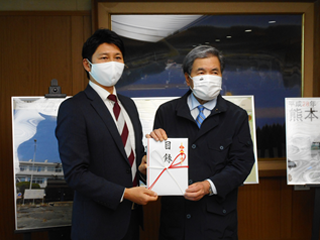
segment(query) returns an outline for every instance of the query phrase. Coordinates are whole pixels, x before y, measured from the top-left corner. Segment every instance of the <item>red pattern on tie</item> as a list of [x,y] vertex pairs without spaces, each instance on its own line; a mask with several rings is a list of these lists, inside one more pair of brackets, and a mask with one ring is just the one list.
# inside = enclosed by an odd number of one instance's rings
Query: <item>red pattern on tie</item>
[[111,93],[108,97],[108,99],[109,99],[114,102],[114,104],[113,111],[116,119],[117,121],[120,113],[120,109],[121,110],[117,100],[116,96],[112,94]]
[[[107,98],[114,102],[114,105],[113,110],[116,120],[118,121],[120,114],[121,109],[118,103],[117,98],[115,95],[111,94]],[[129,136],[129,131],[126,122],[124,122],[124,125],[121,133],[121,137],[124,147],[126,146]],[[129,155],[129,157],[127,153],[127,155],[128,158],[131,168],[134,162],[134,153],[131,147],[130,145],[130,147],[131,151]],[[136,173],[133,182],[133,186],[137,186],[137,178]]]

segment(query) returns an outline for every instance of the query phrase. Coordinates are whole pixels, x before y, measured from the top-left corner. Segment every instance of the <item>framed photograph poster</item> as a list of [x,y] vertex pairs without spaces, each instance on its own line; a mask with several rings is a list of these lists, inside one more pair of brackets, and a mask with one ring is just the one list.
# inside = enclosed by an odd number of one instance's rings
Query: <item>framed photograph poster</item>
[[12,119],[13,141],[13,154],[15,209],[15,227],[16,231],[27,231],[57,227],[67,226],[71,226],[71,218],[73,198],[73,191],[65,184],[61,161],[59,156],[57,140],[55,136],[56,121],[58,108],[61,103],[65,98],[24,97],[12,97]]
[[285,98],[286,122],[286,138],[287,160],[287,183],[290,185],[305,185],[320,184],[320,98]]

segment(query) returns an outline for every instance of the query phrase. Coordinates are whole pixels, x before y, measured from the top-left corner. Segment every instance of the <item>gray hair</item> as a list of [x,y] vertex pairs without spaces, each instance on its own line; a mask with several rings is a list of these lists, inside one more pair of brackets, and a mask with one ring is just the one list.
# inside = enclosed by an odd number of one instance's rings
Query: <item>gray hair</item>
[[211,46],[205,45],[201,45],[196,47],[189,52],[184,59],[182,69],[183,67],[183,72],[189,74],[190,76],[192,69],[193,64],[196,58],[208,58],[213,56],[217,57],[220,63],[221,73],[223,72],[224,68],[224,64],[223,57],[220,51],[217,49]]

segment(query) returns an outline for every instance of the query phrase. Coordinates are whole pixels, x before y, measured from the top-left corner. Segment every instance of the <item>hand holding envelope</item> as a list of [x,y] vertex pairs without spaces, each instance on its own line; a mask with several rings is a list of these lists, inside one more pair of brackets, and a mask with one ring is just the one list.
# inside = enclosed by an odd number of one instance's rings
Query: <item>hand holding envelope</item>
[[155,141],[154,139],[148,138],[148,142],[147,165],[148,163],[147,172],[147,185],[148,189],[155,191],[158,195],[163,196],[184,196],[185,191],[188,187],[188,138],[169,138],[164,141]]

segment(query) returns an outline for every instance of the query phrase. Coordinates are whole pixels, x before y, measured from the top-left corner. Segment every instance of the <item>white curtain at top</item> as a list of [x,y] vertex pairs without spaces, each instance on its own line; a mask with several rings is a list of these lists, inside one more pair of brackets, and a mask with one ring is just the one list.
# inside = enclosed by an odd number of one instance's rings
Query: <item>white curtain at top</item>
[[168,36],[191,23],[203,15],[111,15],[111,28],[119,35],[128,38],[143,41],[152,42],[156,42]]

